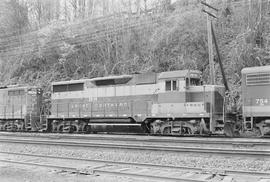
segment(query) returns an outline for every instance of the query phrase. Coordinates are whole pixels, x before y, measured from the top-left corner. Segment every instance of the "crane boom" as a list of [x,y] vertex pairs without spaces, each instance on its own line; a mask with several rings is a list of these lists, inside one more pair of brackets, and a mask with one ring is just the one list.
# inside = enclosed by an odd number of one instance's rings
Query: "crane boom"
[[211,21],[211,30],[213,39],[215,46],[215,47],[217,54],[218,60],[220,67],[222,75],[224,85],[227,92],[228,92],[230,91],[228,85],[226,77],[224,71],[223,65],[221,61],[220,55],[217,43],[216,38],[214,31],[213,25]]

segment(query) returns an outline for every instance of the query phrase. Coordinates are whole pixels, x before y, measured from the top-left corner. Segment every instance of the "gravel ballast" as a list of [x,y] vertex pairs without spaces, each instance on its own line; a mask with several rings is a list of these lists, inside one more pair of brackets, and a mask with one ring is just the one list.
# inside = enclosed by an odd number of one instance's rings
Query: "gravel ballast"
[[244,170],[253,171],[270,172],[270,159],[256,158],[222,156],[205,154],[178,153],[176,152],[146,151],[137,150],[119,149],[93,148],[72,147],[50,146],[25,144],[12,144],[2,143],[0,146],[0,151],[5,152],[10,152],[25,153],[43,155],[57,156],[66,157],[83,158],[88,159],[96,159],[114,161],[146,163],[165,165],[185,166],[190,167],[197,167],[205,169],[209,169],[211,168],[215,169],[228,170]]

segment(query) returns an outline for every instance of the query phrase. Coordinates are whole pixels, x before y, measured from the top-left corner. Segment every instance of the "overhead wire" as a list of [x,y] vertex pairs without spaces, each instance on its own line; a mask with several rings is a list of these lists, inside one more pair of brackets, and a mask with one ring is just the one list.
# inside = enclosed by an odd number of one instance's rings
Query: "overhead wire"
[[[37,33],[41,34],[42,30],[38,31],[35,31],[33,34],[33,32],[29,34],[23,35],[21,39],[24,39],[25,42],[25,39],[28,39],[28,42],[32,40],[33,42],[37,37],[32,35],[36,34],[34,33],[39,34]],[[92,20],[95,22],[104,22],[102,23],[109,21],[105,18],[99,18],[97,19]],[[7,48],[12,47],[14,47],[14,42],[10,43],[11,39],[7,39],[9,40],[5,40],[5,41],[9,42],[9,46],[6,46],[6,50],[11,50]],[[103,28],[103,30],[101,29],[102,30],[98,30],[95,32],[91,32],[91,34],[95,34],[94,35],[103,31],[104,32],[111,33],[107,30],[105,32]],[[89,21],[88,20],[81,22],[77,23],[82,26],[80,30],[81,32],[81,29],[85,27],[84,24],[84,22]],[[128,28],[128,26],[132,26],[132,24],[128,23],[130,24],[124,26],[121,24],[119,25],[125,28]],[[15,46],[18,41],[19,43],[19,41],[18,39],[15,43]],[[88,32],[87,34],[88,38],[90,34]],[[38,43],[36,42],[32,43],[33,45]],[[72,33],[76,36],[79,36],[74,33]],[[69,26],[70,24],[69,25],[65,25],[65,27]],[[109,27],[106,26],[105,30],[106,28],[108,29]],[[113,28],[116,26],[110,26]],[[71,29],[73,29],[73,28],[71,25]],[[116,31],[117,31],[120,29],[118,28]],[[92,22],[90,21],[90,23],[94,23]],[[137,24],[141,24],[139,23],[141,22],[137,23]],[[73,25],[75,24],[71,24]],[[88,26],[87,28],[89,28]],[[149,22],[150,24],[150,21]],[[16,38],[15,39],[16,41]]]
[[[79,20],[74,22],[70,22],[64,25],[70,26],[83,23],[83,22],[92,21],[97,21],[101,20],[106,21],[107,18],[108,20],[108,17],[117,15],[117,14],[119,15],[122,13],[116,13],[116,14],[112,14],[108,16],[104,17],[92,18],[91,17],[83,20]],[[240,4],[244,2],[247,4],[245,5],[249,5],[246,3],[249,1],[245,0],[240,0],[238,1],[227,3],[233,5]],[[38,33],[40,30],[38,30],[31,32],[24,35],[30,35],[29,34],[36,32]],[[270,0],[262,0],[262,2],[267,2]],[[15,36],[11,34],[10,33],[10,37],[17,37]],[[196,4],[200,4],[198,3],[193,3]],[[0,38],[3,38],[1,35]],[[21,35],[19,36],[25,36],[23,35]],[[15,30],[14,33],[16,32]],[[5,36],[6,38],[6,35]]]
[[[113,36],[119,34],[118,30],[112,30],[110,31],[104,31],[98,34],[96,34],[93,36],[88,36],[86,37],[84,36],[76,40],[74,40],[72,44],[75,45],[83,45],[93,43],[99,41],[100,39],[108,37],[108,35],[109,33],[109,36]],[[58,46],[59,43],[68,41],[68,39],[66,37],[65,39],[61,39],[53,42],[50,42],[50,45],[43,46],[41,49],[41,50],[45,50],[51,48],[55,48],[53,47]],[[125,29],[121,29],[121,31],[127,30],[133,27],[131,26],[127,26],[129,27],[125,27]],[[24,49],[29,48],[33,48],[31,47],[35,44],[28,46],[29,47],[24,47]],[[17,49],[13,49],[13,51],[21,49],[19,48]],[[142,26],[139,28],[143,28],[146,26],[142,27]],[[132,25],[135,27],[136,27],[136,25]],[[33,51],[28,51],[31,52]]]
[[[74,25],[77,24],[82,24],[80,23],[89,21],[89,19],[81,21],[77,22],[74,22],[66,24],[68,26]],[[90,18],[90,20],[92,20],[98,21],[100,19],[104,21],[104,20],[107,21],[105,20],[109,18],[107,17],[101,17],[97,18]],[[234,4],[244,2],[248,2],[245,0],[240,0],[242,1],[232,2],[229,4]],[[35,31],[38,33],[40,30]],[[267,0],[264,1],[266,2]],[[33,32],[29,33],[30,34]],[[24,36],[23,34],[22,36]],[[15,37],[14,35],[13,37]]]
[[[105,30],[108,28],[104,28],[102,31],[98,30],[99,32],[100,33],[94,32],[93,36],[88,33],[86,33],[88,34],[78,35],[82,37],[74,41],[77,44],[83,45],[96,42],[100,39],[107,37],[109,33],[109,36],[115,35],[119,33],[119,31],[125,31],[130,29],[131,28],[138,28],[138,25],[140,25],[140,28],[143,28],[150,23],[157,23],[161,20],[157,19],[156,21],[151,20],[151,21],[138,22],[134,24],[134,23],[130,25],[124,26],[120,25],[116,30],[115,28],[111,30]],[[52,44],[57,46],[57,43],[64,42],[62,41],[66,41],[70,38],[64,38],[66,39],[62,39],[51,42]],[[44,47],[45,49],[48,48],[54,48],[50,45]],[[30,46],[26,47],[24,48],[33,48]],[[91,40],[87,40],[87,38],[89,39]],[[94,36],[94,40],[93,38]],[[20,49],[19,47],[18,49]],[[16,50],[15,48],[14,50]]]
[[[85,34],[75,34],[79,32],[73,32],[73,36],[88,35],[93,34],[97,34],[101,32],[106,32],[104,31],[111,33],[106,29],[113,28],[117,27],[117,31],[118,30],[122,27],[126,28],[128,26],[132,26],[140,24],[142,22],[137,22],[134,24],[135,23],[130,24],[132,23],[121,24],[118,26],[114,26],[114,25],[109,27],[106,25],[107,26],[102,29],[100,29],[100,28],[95,31],[89,32]],[[96,29],[96,27],[86,27],[88,28],[83,27],[81,27],[86,29],[86,30],[90,28]],[[80,33],[81,32],[85,30],[80,29]],[[147,21],[149,22],[145,22],[148,23],[152,21]],[[34,37],[32,40],[35,39]],[[144,21],[143,23],[145,23]]]
[[[73,41],[78,45],[85,45],[95,43],[109,36],[114,36],[118,34],[119,33],[124,33],[122,32],[128,30],[131,28],[144,28],[142,27],[137,27],[139,26],[146,25],[152,23],[158,23],[158,20],[162,21],[168,17],[163,17],[163,19],[159,18],[156,22],[152,20],[149,20],[144,22],[138,21],[132,24],[128,24],[124,26],[121,24],[117,27],[112,26],[110,27],[114,29],[109,31],[109,27],[106,27],[107,25],[102,29],[99,29],[96,31],[91,32],[82,34],[78,34],[76,35],[73,31],[73,33],[76,38],[77,35],[77,40]],[[46,45],[39,49],[33,50],[33,45],[37,47],[38,43],[34,41],[39,37],[33,37],[33,34],[42,34],[39,32],[43,30],[37,30],[37,31],[26,34],[23,38],[25,39],[29,38],[28,42],[33,42],[25,46],[17,46],[17,48],[13,47],[16,42],[15,41],[11,43],[10,47],[12,47],[11,49],[7,49],[1,54],[7,54],[8,56],[12,55],[12,54],[8,54],[8,52],[13,52],[20,51],[23,49],[32,49],[32,50],[28,50],[21,53],[13,54],[14,55],[12,56],[17,56],[20,54],[25,55],[42,51],[55,48],[56,47],[60,45],[58,44],[75,38],[69,37],[67,38],[50,41],[50,45]],[[107,17],[100,17],[102,18],[93,19],[89,19],[72,23],[66,25],[62,25],[62,27],[70,27],[70,29],[78,29],[82,32],[83,32],[83,28],[86,30],[93,27],[85,27],[82,25],[86,22],[92,23],[96,21],[97,22],[108,22]],[[231,2],[230,4],[234,4],[244,2],[247,2],[243,0],[235,2]],[[78,27],[74,28],[72,25],[79,25],[79,28]],[[103,25],[101,24],[101,26],[105,26]],[[97,27],[92,26],[95,28]],[[16,39],[15,37],[12,38]]]

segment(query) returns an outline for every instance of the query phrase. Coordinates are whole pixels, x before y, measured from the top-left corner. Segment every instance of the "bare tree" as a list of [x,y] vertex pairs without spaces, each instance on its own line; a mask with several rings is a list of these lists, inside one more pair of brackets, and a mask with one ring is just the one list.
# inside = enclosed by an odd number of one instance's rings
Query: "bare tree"
[[78,15],[78,0],[70,0],[70,4],[71,4],[73,8],[72,13],[73,11],[73,15],[72,19],[76,19]]
[[94,12],[95,6],[95,0],[88,0],[87,3],[87,7],[88,11],[87,9],[88,13],[88,17],[93,17],[95,10]]
[[136,9],[137,15],[140,15],[141,11],[141,0],[136,0]]

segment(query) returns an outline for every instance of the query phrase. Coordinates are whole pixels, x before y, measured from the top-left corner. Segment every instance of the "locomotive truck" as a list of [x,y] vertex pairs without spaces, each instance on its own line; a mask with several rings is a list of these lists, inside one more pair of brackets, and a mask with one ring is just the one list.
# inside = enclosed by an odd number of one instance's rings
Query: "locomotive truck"
[[[197,70],[179,70],[159,73],[148,72],[150,73],[102,77],[95,78],[55,82],[51,83],[51,106],[50,115],[44,116],[42,111],[43,107],[42,98],[42,90],[39,88],[26,86],[24,87],[9,87],[0,89],[0,129],[10,131],[35,131],[58,132],[128,132],[135,133],[139,132],[166,135],[222,134],[233,133],[233,131],[227,132],[225,128],[227,124],[233,125],[237,122],[227,119],[226,107],[225,90],[224,86],[216,85],[204,85],[201,80],[202,73]],[[261,135],[267,134],[270,127],[270,105],[269,100],[270,70],[270,66],[260,67],[246,68],[242,70],[242,80],[243,120],[240,128],[244,131],[253,131],[257,132]],[[235,130],[234,126],[231,130]]]

